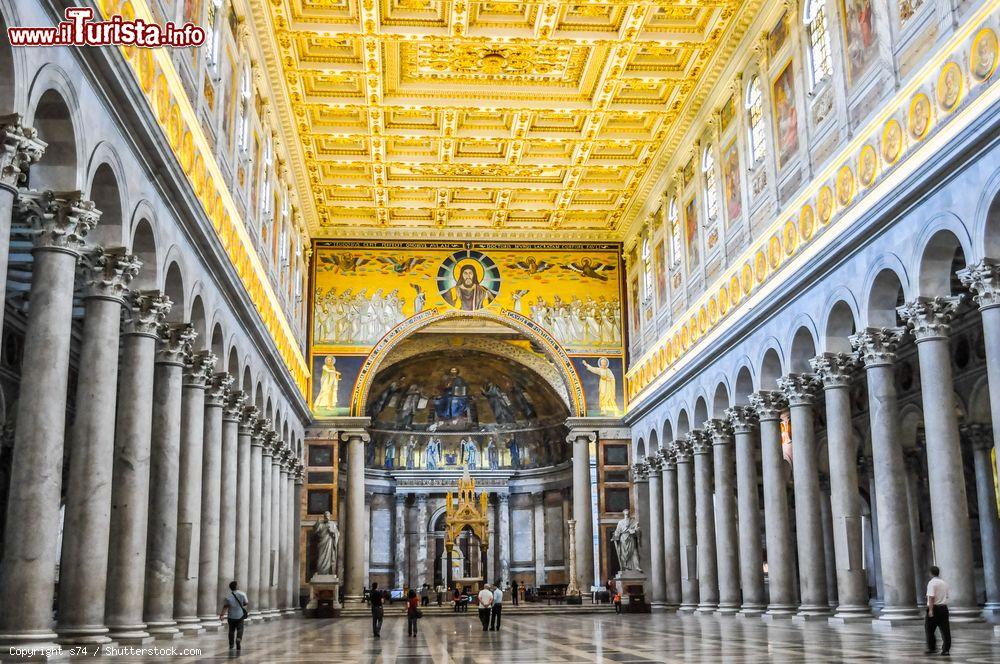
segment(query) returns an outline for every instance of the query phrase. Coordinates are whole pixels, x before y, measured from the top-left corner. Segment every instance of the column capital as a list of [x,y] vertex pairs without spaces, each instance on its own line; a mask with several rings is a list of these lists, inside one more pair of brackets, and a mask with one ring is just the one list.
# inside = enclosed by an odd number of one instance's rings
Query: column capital
[[973,423],[961,426],[960,433],[971,443],[974,450],[987,451],[991,450],[994,445],[993,427],[987,424]]
[[641,460],[632,465],[632,472],[635,482],[643,482],[648,481],[650,471],[650,467],[645,460]]
[[83,297],[112,300],[124,304],[130,282],[137,276],[142,263],[136,256],[128,253],[124,247],[105,248],[100,246],[96,246],[83,254],[79,263],[83,286]]
[[343,442],[349,442],[353,439],[359,439],[363,443],[368,443],[370,440],[370,436],[366,429],[349,429],[340,432],[340,437]]
[[[252,436],[259,413],[259,409],[253,405],[244,405],[240,412],[239,435],[245,435]],[[259,441],[252,437],[251,444],[259,446]],[[249,395],[245,395],[247,400],[249,400]]]
[[428,501],[428,497],[426,493],[421,493],[416,495],[416,500],[419,508],[425,508]]
[[234,381],[233,377],[226,372],[215,372],[209,376],[206,382],[206,406],[221,407],[224,405],[226,394]]
[[645,461],[649,469],[650,474],[656,473],[662,470],[663,466],[663,460],[660,454],[660,450],[656,450],[646,457]]
[[948,296],[928,297],[920,296],[898,308],[897,312],[907,323],[914,335],[916,343],[933,339],[948,338],[950,331],[950,323],[956,312],[958,305],[962,302],[963,296]]
[[305,476],[304,473],[304,466],[301,462],[301,460],[296,461],[294,470],[295,474],[295,485],[303,485]]
[[815,398],[821,384],[817,376],[813,374],[801,373],[791,373],[784,377],[778,378],[777,383],[779,388],[784,395],[790,406],[809,406],[815,404]]
[[24,181],[27,170],[31,164],[39,162],[48,144],[38,139],[36,129],[22,125],[22,117],[18,114],[0,115],[0,187],[8,190],[16,194],[18,184]]
[[498,498],[499,504],[502,506],[509,504],[509,494],[505,493],[499,493]]
[[659,449],[657,453],[661,460],[661,465],[663,472],[672,471],[676,471],[676,460],[675,451],[671,443],[664,447]]
[[752,405],[740,405],[731,407],[726,410],[725,414],[736,434],[748,434],[753,432],[757,425],[757,416],[756,411]]
[[126,303],[128,314],[128,320],[126,334],[146,336],[158,338],[158,332],[172,306],[170,298],[158,290],[145,290],[143,291],[129,291],[126,298]]
[[231,390],[230,388],[225,400],[223,415],[224,420],[231,422],[236,422],[240,424],[240,429],[242,429],[242,421],[241,416],[248,396],[240,390]]
[[896,361],[895,353],[902,336],[905,332],[905,328],[884,328],[868,327],[849,337],[850,342],[866,368],[890,365]]
[[575,430],[570,432],[566,439],[567,443],[573,444],[578,440],[586,439],[588,444],[596,442],[597,436],[596,432],[592,431]]
[[271,420],[265,418],[268,424],[268,428],[263,433],[262,438],[263,450],[264,456],[274,457],[280,452],[280,442],[275,431],[270,428]]
[[694,455],[699,455],[710,454],[712,450],[712,442],[710,437],[705,430],[695,429],[687,434],[687,439]]
[[713,445],[726,445],[732,443],[733,428],[727,419],[710,419],[705,422],[704,427],[707,434],[710,438]]
[[756,412],[759,420],[763,421],[770,420],[779,420],[782,412],[787,405],[787,401],[782,393],[778,391],[762,390],[749,395],[750,404]]
[[97,223],[101,214],[92,201],[84,201],[80,191],[61,192],[29,190],[20,192],[17,199],[15,211],[21,222],[34,229],[34,250],[62,251],[78,256],[85,247],[85,238]]
[[671,447],[676,463],[690,463],[692,459],[693,455],[691,444],[686,440],[679,440],[674,441]]
[[828,352],[817,355],[809,361],[811,367],[816,373],[825,389],[848,388],[852,378],[859,367],[858,355],[851,353],[837,353]]
[[205,350],[192,353],[188,353],[185,357],[185,362],[184,379],[183,384],[185,388],[191,388],[204,389],[208,381],[211,377],[217,361],[217,356],[210,351]]
[[956,273],[961,282],[974,293],[973,299],[981,310],[1000,306],[1000,262],[985,257],[983,260],[960,270]]
[[156,353],[156,363],[178,366],[184,366],[185,357],[190,353],[192,343],[197,335],[190,323],[167,323],[158,326],[157,331],[161,344]]
[[403,493],[398,492],[394,494],[395,504],[397,509],[405,506],[405,502],[409,494]]
[[263,446],[266,442],[266,435],[271,425],[271,419],[262,416],[258,408],[256,411],[252,426],[252,433],[253,437],[259,439],[259,444]]

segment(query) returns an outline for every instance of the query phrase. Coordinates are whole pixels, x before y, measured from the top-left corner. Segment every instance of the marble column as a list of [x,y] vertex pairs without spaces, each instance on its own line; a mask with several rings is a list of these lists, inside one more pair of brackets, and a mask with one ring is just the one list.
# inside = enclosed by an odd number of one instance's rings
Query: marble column
[[639,568],[649,574],[651,555],[650,539],[647,535],[650,531],[650,520],[648,506],[650,502],[650,491],[649,482],[650,468],[644,457],[638,457],[637,461],[631,467],[634,501],[630,501],[631,505],[630,511],[643,535],[639,539],[637,549]]
[[570,517],[567,522],[567,539],[568,545],[567,572],[569,581],[566,590],[566,595],[570,597],[579,597],[581,593],[576,581],[578,575],[576,567],[576,549],[575,545],[576,539],[576,521]]
[[823,528],[823,545],[826,575],[827,601],[829,607],[835,610],[838,605],[838,593],[836,571],[836,557],[833,536],[833,529],[831,499],[829,477],[820,475],[820,505]]
[[672,449],[677,465],[678,523],[681,575],[681,603],[678,610],[687,613],[693,612],[698,608],[699,598],[699,583],[697,559],[696,509],[694,469],[693,464],[693,453],[690,443],[686,440],[678,440],[673,443]]
[[505,588],[510,585],[510,568],[511,544],[509,495],[501,492],[498,496],[498,517],[499,563],[502,581]]
[[719,594],[719,603],[718,614],[723,615],[734,615],[739,611],[741,602],[739,571],[739,555],[737,529],[737,517],[734,457],[734,447],[732,429],[727,421],[718,418],[706,421],[705,428],[712,445],[715,497],[715,525]]
[[284,586],[281,590],[284,595],[283,607],[285,615],[292,615],[295,611],[297,602],[295,597],[294,584],[295,580],[296,540],[295,481],[297,458],[294,452],[290,450],[287,463],[286,498],[284,509],[285,520],[286,556],[282,558],[285,572]]
[[157,290],[129,293],[127,321],[122,349],[121,370],[118,390],[113,468],[105,618],[111,640],[123,645],[141,645],[151,640],[143,619],[143,590],[145,569],[150,483],[150,468],[154,395],[154,374],[159,328],[172,305],[169,299]]
[[666,608],[665,564],[663,528],[663,522],[662,457],[658,454],[659,450],[655,450],[646,460],[649,468],[649,503],[648,510],[650,527],[649,532],[650,549],[651,553],[649,575],[651,590],[651,605],[654,610]]
[[735,441],[739,560],[740,568],[740,584],[742,591],[741,615],[752,616],[761,614],[765,608],[765,590],[764,585],[760,511],[758,489],[757,453],[758,443],[755,435],[756,413],[752,407],[743,405],[730,408],[726,411],[726,416],[733,429]]
[[200,566],[202,482],[205,440],[205,398],[206,386],[216,365],[217,357],[209,351],[201,351],[189,357],[186,363],[182,399],[182,415],[177,522],[177,542],[174,585],[174,618],[179,629],[188,636],[200,633],[203,629],[198,618],[198,575]]
[[151,430],[148,517],[146,536],[146,562],[144,580],[143,619],[150,634],[161,639],[172,639],[180,633],[174,620],[174,588],[177,530],[179,456],[180,452],[184,357],[189,354],[196,335],[190,323],[161,325],[160,334],[162,344],[156,355],[154,375]]
[[96,246],[82,257],[84,317],[77,383],[76,403],[87,406],[79,408],[70,435],[64,522],[59,584],[57,633],[62,644],[92,645],[110,642],[105,624],[105,600],[110,532],[117,382],[122,311],[129,283],[138,273],[141,262],[122,248],[108,249]]
[[8,494],[3,557],[0,566],[0,644],[36,649],[50,647],[56,636],[51,629],[52,605],[55,583],[57,541],[59,537],[66,400],[69,375],[70,335],[76,265],[85,237],[100,215],[91,202],[82,200],[79,192],[60,193],[23,191],[17,202],[17,215],[35,229],[30,305],[25,337]]
[[259,409],[255,406],[244,407],[242,425],[250,430],[249,491],[247,535],[247,577],[244,583],[248,597],[258,598],[251,604],[249,617],[254,621],[261,616],[260,589],[261,550],[263,447],[267,421],[259,415]]
[[407,548],[406,525],[406,505],[407,493],[395,493],[394,525],[394,587],[400,588],[407,584],[407,562],[406,558]]
[[287,589],[288,585],[288,569],[287,562],[289,554],[288,509],[288,479],[289,465],[291,458],[291,452],[286,446],[283,450],[280,462],[277,466],[279,481],[279,500],[276,506],[278,529],[278,538],[275,547],[278,561],[277,578],[275,589],[276,598],[273,603],[274,608],[283,614],[288,607]]
[[976,599],[974,565],[965,478],[958,427],[958,416],[954,401],[954,388],[949,337],[951,320],[962,298],[956,297],[919,297],[897,310],[900,316],[907,321],[914,335],[918,353],[925,432],[932,525],[934,530],[935,556],[944,578],[949,579],[949,612],[952,620],[962,621],[977,618],[980,614]]
[[820,382],[815,375],[793,373],[778,380],[779,386],[790,406],[793,478],[800,595],[801,602],[796,620],[826,618],[829,614],[826,580],[825,559],[823,547],[823,530],[820,503],[818,460],[813,408]]
[[[245,404],[246,395],[238,390],[232,390],[227,395],[223,410],[222,433],[219,526],[218,571],[216,582],[217,601],[221,604],[221,598],[228,594],[228,583],[236,579],[239,585],[245,582],[245,577],[237,580],[236,571],[237,528],[237,504],[240,512],[246,511],[246,504],[238,502],[239,446],[239,428],[242,411]],[[249,441],[247,441],[247,451],[249,454]]]
[[755,408],[759,420],[764,500],[765,534],[769,588],[769,602],[766,615],[773,617],[790,617],[798,610],[795,593],[795,549],[792,541],[788,507],[785,463],[781,447],[780,419],[782,410],[788,405],[782,394],[774,391],[760,391],[750,395],[750,403]]
[[532,493],[533,519],[533,542],[535,569],[535,583],[536,587],[546,584],[545,561],[545,536],[544,493]]
[[426,494],[418,494],[416,498],[417,506],[417,525],[416,531],[417,543],[417,575],[415,585],[418,589],[422,587],[424,583],[428,583],[427,574],[427,562],[428,546],[427,541],[428,525],[427,502],[428,498]]
[[681,604],[681,560],[679,530],[677,464],[673,448],[669,444],[658,451],[662,461],[662,503],[664,546],[664,569],[665,607],[675,611]]
[[[299,611],[301,607],[300,595],[301,579],[303,569],[301,548],[302,532],[301,524],[302,506],[302,498],[304,479],[304,467],[301,460],[297,460],[295,468],[293,506],[294,512],[294,542],[293,546],[294,552],[292,586],[292,598],[295,611]],[[338,553],[338,559],[343,560],[342,556]]]
[[273,436],[274,453],[271,464],[271,512],[270,525],[271,531],[270,542],[270,564],[268,576],[268,604],[270,617],[276,617],[280,615],[277,590],[279,581],[282,502],[281,495],[281,464],[287,449],[283,444],[278,433],[274,431]]
[[991,452],[994,446],[994,437],[989,425],[974,424],[967,427],[965,432],[973,447],[977,502],[982,550],[986,603],[983,610],[987,616],[994,619],[1000,615],[1000,521],[994,479]]
[[345,603],[360,604],[362,600],[364,587],[367,586],[364,557],[365,543],[368,537],[364,515],[365,509],[365,493],[364,448],[370,437],[363,429],[352,429],[342,432],[341,437],[347,444],[348,465],[347,488],[347,517],[345,581]]
[[863,560],[862,515],[857,470],[858,451],[853,438],[849,387],[852,377],[858,369],[857,359],[849,353],[824,353],[811,360],[811,365],[822,381],[826,408],[827,441],[830,475],[830,500],[836,570],[838,604],[833,617],[835,623],[871,620]]
[[1000,263],[990,258],[986,258],[978,263],[961,270],[957,274],[962,283],[974,293],[973,298],[981,313],[986,360],[993,436],[997,459],[1000,458]]
[[899,414],[893,367],[896,349],[900,336],[900,330],[878,328],[868,328],[850,337],[852,345],[859,354],[865,365],[868,387],[874,483],[877,488],[873,509],[873,521],[877,520],[878,546],[884,605],[877,620],[888,624],[920,619],[922,614],[917,610],[913,582],[914,568],[907,511],[906,472],[900,440]]
[[204,422],[200,516],[197,600],[197,614],[202,628],[208,631],[216,631],[223,626],[217,615],[221,600],[218,590],[220,527],[223,427],[223,410],[228,390],[234,380],[229,374],[220,372],[213,375],[206,384],[203,418]]
[[[923,467],[924,447],[919,440],[916,447],[904,448],[903,452],[906,474],[907,511],[910,527],[910,537],[914,566],[914,587],[918,605],[923,606],[926,602],[926,577],[931,561],[928,555],[929,546],[925,546],[925,538],[921,528],[920,509],[927,475]],[[928,516],[924,521],[931,521]]]
[[[23,183],[31,165],[38,162],[48,144],[37,138],[37,130],[23,126],[21,116],[17,114],[0,116],[0,275],[7,275],[10,232],[15,200],[18,194],[18,185]],[[0,280],[0,302],[4,302],[6,294],[6,278]],[[2,329],[3,311],[0,307],[0,329]]]
[[258,591],[260,614],[262,619],[269,620],[272,614],[270,596],[272,561],[271,519],[272,521],[273,482],[272,467],[274,455],[277,451],[276,444],[276,438],[271,428],[272,424],[270,418],[265,418],[267,422],[266,429],[262,434],[261,497],[261,504]]
[[577,524],[576,552],[578,575],[578,585],[582,593],[588,594],[594,582],[594,562],[593,549],[594,527],[592,513],[592,503],[589,446],[596,441],[596,434],[591,431],[572,430],[567,440],[572,446],[573,454],[572,462],[573,474],[573,516]]
[[713,613],[718,609],[719,595],[714,505],[713,493],[712,440],[708,433],[702,430],[695,430],[687,435],[694,455],[698,583],[699,583],[699,599],[698,612],[703,613]]

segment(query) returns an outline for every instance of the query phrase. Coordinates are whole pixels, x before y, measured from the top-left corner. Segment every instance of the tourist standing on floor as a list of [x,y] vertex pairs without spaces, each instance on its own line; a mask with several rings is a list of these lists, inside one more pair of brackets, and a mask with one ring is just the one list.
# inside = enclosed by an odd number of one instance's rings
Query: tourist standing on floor
[[493,593],[488,584],[484,586],[478,593],[479,611],[479,617],[482,624],[483,631],[488,631],[490,623],[491,613],[491,607],[493,603]]
[[384,598],[382,593],[378,588],[378,582],[373,582],[371,588],[369,601],[372,617],[373,636],[380,639],[380,634],[383,622],[384,614],[383,602]]
[[518,583],[515,579],[511,582],[512,600],[514,606],[519,606],[519,597],[518,590],[519,588]]
[[496,585],[493,586],[493,603],[491,607],[490,631],[499,631],[501,624],[501,615],[503,598],[503,594],[499,580]]
[[940,571],[937,566],[931,566],[930,571],[932,577],[928,584],[926,593],[927,599],[927,613],[925,619],[925,629],[927,648],[924,654],[931,654],[936,652],[936,629],[941,629],[942,643],[941,655],[948,655],[951,647],[951,637],[948,605],[948,584],[939,577]]
[[228,634],[229,648],[240,650],[244,631],[244,626],[247,615],[248,599],[245,593],[239,590],[236,580],[229,583],[230,592],[224,599],[223,607],[220,613],[220,619],[225,618],[228,622]]
[[422,606],[429,606],[430,602],[430,589],[429,585],[425,583],[421,589],[420,594],[420,601]]
[[417,622],[420,617],[419,606],[419,601],[416,592],[410,588],[407,598],[407,605],[406,609],[408,636],[417,637]]

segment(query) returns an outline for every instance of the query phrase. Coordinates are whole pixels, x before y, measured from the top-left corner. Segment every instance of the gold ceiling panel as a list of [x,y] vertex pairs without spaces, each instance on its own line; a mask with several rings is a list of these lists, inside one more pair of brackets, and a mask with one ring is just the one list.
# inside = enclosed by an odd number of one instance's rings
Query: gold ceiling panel
[[520,229],[539,239],[617,239],[644,183],[656,175],[648,172],[663,151],[671,130],[683,130],[683,119],[697,112],[695,90],[711,84],[719,67],[707,65],[716,55],[729,53],[764,0],[611,0],[507,2],[467,0],[250,0],[255,31],[264,45],[264,63],[273,88],[284,88],[275,116],[290,119],[291,169],[307,196],[303,206],[314,236],[496,238]]

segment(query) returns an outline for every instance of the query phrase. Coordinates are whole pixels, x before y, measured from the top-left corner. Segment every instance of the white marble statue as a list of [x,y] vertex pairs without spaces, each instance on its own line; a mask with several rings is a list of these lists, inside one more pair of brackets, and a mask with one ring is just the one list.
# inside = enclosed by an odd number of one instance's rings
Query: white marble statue
[[639,560],[639,550],[641,533],[639,525],[636,519],[630,517],[629,510],[625,509],[622,518],[618,523],[612,537],[618,557],[621,570],[632,570],[641,571]]
[[331,520],[331,515],[328,510],[314,527],[313,531],[316,538],[317,554],[315,575],[336,575],[337,565],[337,554],[340,537],[339,528],[336,522]]

